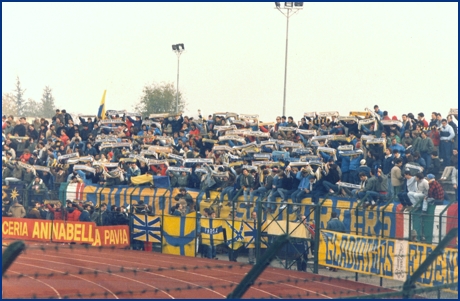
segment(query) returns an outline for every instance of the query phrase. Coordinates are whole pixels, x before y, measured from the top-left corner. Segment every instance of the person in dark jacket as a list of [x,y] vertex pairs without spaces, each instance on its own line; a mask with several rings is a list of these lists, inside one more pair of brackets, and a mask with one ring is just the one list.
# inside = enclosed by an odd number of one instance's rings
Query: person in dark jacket
[[114,224],[119,225],[128,225],[129,223],[129,219],[128,215],[124,206],[123,206],[116,208],[116,212]]
[[334,231],[344,233],[346,233],[346,229],[345,226],[342,221],[339,220],[336,212],[332,212],[331,214],[331,218],[327,223],[326,231],[327,230]]
[[79,219],[79,221],[84,222],[91,222],[90,214],[89,212],[91,209],[91,205],[89,204],[85,204],[83,207],[84,210],[81,213]]
[[338,193],[340,189],[337,183],[340,182],[340,177],[337,169],[337,165],[330,162],[329,162],[325,165],[325,169],[326,170],[322,171],[325,175],[322,182],[323,187],[326,189],[327,193],[334,194],[334,193]]

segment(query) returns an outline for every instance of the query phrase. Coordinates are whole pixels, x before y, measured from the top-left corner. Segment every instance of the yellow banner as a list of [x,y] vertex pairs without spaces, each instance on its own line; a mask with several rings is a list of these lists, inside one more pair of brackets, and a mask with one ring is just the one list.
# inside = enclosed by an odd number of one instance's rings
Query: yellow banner
[[201,221],[201,232],[200,230],[201,238],[201,243],[205,245],[216,246],[225,243],[224,236],[224,224],[226,224],[226,221],[221,219],[201,218],[200,223]]
[[165,215],[163,218],[163,247],[162,252],[166,254],[171,254],[194,257],[196,250],[196,211],[183,217],[181,216],[175,216]]
[[[320,265],[328,266],[338,268],[344,270],[388,278],[403,281],[407,280],[407,275],[412,275],[433,251],[436,246],[432,245],[385,238],[345,234],[333,231],[321,230],[320,241],[318,256]],[[436,286],[444,284],[455,283],[458,281],[458,249],[446,248],[441,256],[438,256],[436,260],[416,282],[422,285],[429,286]]]

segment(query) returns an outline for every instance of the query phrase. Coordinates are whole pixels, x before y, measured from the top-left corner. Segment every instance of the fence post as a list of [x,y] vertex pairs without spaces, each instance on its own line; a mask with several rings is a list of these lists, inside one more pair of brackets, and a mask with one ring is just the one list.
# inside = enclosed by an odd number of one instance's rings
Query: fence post
[[315,252],[315,258],[314,262],[313,273],[318,274],[319,264],[319,253],[320,233],[321,229],[320,220],[321,210],[321,206],[325,199],[320,203],[316,204],[315,205],[315,217],[314,215],[315,223],[315,248],[314,246]]
[[131,235],[130,244],[131,248],[133,247],[133,243],[134,239],[132,239],[133,229],[133,213],[134,211],[132,205],[132,194],[135,192],[133,191],[137,188],[132,188],[132,190],[129,196],[129,210],[127,210],[129,218],[129,227]]
[[[454,201],[449,201],[449,203],[441,212],[439,216],[439,235],[438,242],[440,242],[442,237],[442,216],[445,211],[455,202],[457,202],[457,200],[452,200]],[[446,224],[447,222],[447,215],[446,217]]]
[[[382,224],[381,234],[381,238],[384,238],[384,228],[385,222],[384,224],[385,211],[388,206],[394,201],[390,200],[381,208],[382,218],[381,224]],[[383,278],[384,277],[380,276],[380,285],[382,288],[383,284]],[[383,268],[384,264],[385,263],[381,262],[381,269],[379,270],[383,271]]]
[[9,245],[3,253],[2,258],[2,276],[4,275],[7,270],[18,256],[19,256],[22,251],[25,250],[25,243],[22,241],[15,241]]
[[[356,235],[360,234],[358,232],[358,225],[359,209],[361,207],[357,206],[356,207],[355,213],[356,215],[356,220],[355,233]],[[355,272],[355,281],[357,282],[359,278],[359,276],[358,272]]]
[[403,285],[403,299],[410,299],[410,293],[414,286],[415,281],[427,270],[436,259],[440,255],[450,242],[453,239],[458,235],[458,228],[452,228],[446,236],[432,252],[413,274],[408,276],[406,280]]
[[261,227],[262,215],[260,202],[257,206],[257,235],[256,240],[255,251],[256,263],[258,263],[260,259],[260,248],[262,231]]
[[289,241],[289,236],[286,234],[278,237],[274,243],[264,254],[257,262],[254,266],[246,275],[237,286],[227,297],[227,299],[240,299],[249,288],[270,263],[276,255],[278,251],[285,243]]

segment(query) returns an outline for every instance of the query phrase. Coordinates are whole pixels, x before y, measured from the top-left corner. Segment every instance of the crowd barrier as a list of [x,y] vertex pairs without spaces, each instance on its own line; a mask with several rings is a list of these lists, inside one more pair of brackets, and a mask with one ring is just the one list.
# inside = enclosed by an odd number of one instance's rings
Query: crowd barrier
[[[458,224],[458,202],[445,202],[441,205],[429,205],[427,214],[421,216],[420,211],[403,212],[403,206],[396,202],[391,202],[385,205],[378,206],[374,209],[365,209],[358,207],[355,199],[332,196],[321,199],[320,220],[319,228],[325,228],[333,211],[337,212],[339,219],[343,222],[348,233],[363,235],[410,240],[411,236],[411,230],[415,230],[419,239],[423,238],[426,243],[437,243],[452,228]],[[64,204],[67,199],[85,201],[89,201],[96,205],[104,204],[120,206],[132,206],[141,201],[150,206],[152,215],[168,214],[173,206],[177,203],[174,198],[179,192],[179,188],[169,189],[169,177],[154,177],[155,187],[143,186],[136,187],[128,186],[105,187],[96,185],[86,185],[82,183],[74,184],[62,183],[59,190],[59,199]],[[295,220],[302,215],[309,216],[307,220],[313,219],[315,214],[313,209],[314,205],[309,197],[301,201],[301,211],[294,211],[293,206],[289,206],[284,210],[280,210],[279,203],[272,217],[278,220]],[[239,196],[235,216],[242,219],[250,218],[250,212],[258,208],[246,208],[243,196]],[[2,199],[21,196],[20,191],[16,187],[10,188],[3,185],[2,194]],[[198,200],[199,190],[193,189],[188,189],[188,193],[200,204],[199,212],[211,205],[202,199]],[[215,208],[220,217],[227,217],[230,213],[230,208],[225,206],[221,208]],[[219,197],[220,193],[215,191],[210,191],[211,199],[214,200]],[[263,220],[267,218],[266,212],[262,212]],[[276,201],[280,203],[280,197]]]
[[[427,214],[422,215],[419,211],[404,212],[401,204],[393,202],[377,206],[373,209],[357,207],[357,200],[335,196],[320,198],[320,204],[314,205],[310,198],[303,199],[300,205],[300,210],[295,211],[290,200],[285,210],[279,210],[280,198],[277,199],[278,207],[272,214],[268,214],[257,204],[253,208],[245,205],[243,195],[236,199],[234,215],[229,216],[231,208],[226,206],[220,207],[214,202],[207,203],[202,199],[198,199],[199,190],[188,189],[188,193],[199,203],[199,209],[202,213],[204,208],[211,207],[217,212],[217,219],[200,218],[195,212],[183,217],[170,215],[170,210],[177,202],[173,199],[179,192],[178,188],[170,189],[166,187],[132,187],[128,186],[104,187],[95,185],[73,184],[61,184],[59,195],[61,201],[70,200],[90,201],[97,205],[104,204],[120,206],[133,206],[142,201],[153,209],[148,215],[131,215],[131,224],[126,236],[129,244],[129,236],[138,241],[161,245],[161,252],[186,256],[196,256],[199,244],[212,246],[225,245],[230,249],[235,250],[243,246],[247,248],[264,248],[270,245],[274,237],[288,232],[294,238],[309,240],[315,239],[299,221],[299,216],[306,216],[309,223],[315,223],[321,231],[319,237],[317,264],[391,279],[404,280],[407,275],[413,273],[449,230],[458,226],[458,204],[454,202],[445,202],[441,205],[429,205]],[[417,282],[426,285],[438,285],[456,282],[458,278],[458,239],[451,242],[445,252]],[[344,223],[347,233],[335,233],[324,230],[331,217],[331,212],[336,212],[340,220]],[[3,218],[2,237],[21,238],[30,237],[25,235],[14,236],[15,230],[10,230],[10,218]],[[93,238],[99,232],[100,245],[106,245],[104,228],[94,226]],[[53,229],[52,236],[42,236],[46,240],[57,241],[68,234],[57,236],[59,231]],[[36,220],[27,220],[26,225],[28,235],[34,231]],[[260,225],[248,221],[252,211],[257,211]],[[211,190],[211,201],[216,200],[221,193]],[[12,229],[24,229],[24,224],[19,223],[16,227],[13,223]],[[54,229],[64,229],[59,222],[54,222]],[[99,245],[98,240],[94,239],[90,244]],[[411,230],[416,230],[417,236],[413,237]],[[51,230],[40,230],[46,234]]]

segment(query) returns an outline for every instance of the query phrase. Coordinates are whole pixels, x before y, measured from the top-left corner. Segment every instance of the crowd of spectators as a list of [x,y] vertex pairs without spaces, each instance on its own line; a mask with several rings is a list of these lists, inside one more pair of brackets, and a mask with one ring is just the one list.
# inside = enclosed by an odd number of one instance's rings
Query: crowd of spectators
[[[109,111],[103,120],[94,116],[79,116],[77,122],[64,110],[56,110],[56,115],[50,120],[36,118],[29,123],[25,117],[2,116],[3,150],[2,183],[8,185],[16,182],[26,186],[27,196],[32,212],[29,216],[48,218],[59,216],[70,221],[75,211],[85,220],[94,220],[97,212],[100,224],[114,223],[116,213],[124,214],[125,208],[94,208],[93,204],[69,202],[65,209],[51,204],[44,205],[44,201],[54,197],[61,183],[70,182],[110,186],[123,185],[151,185],[153,175],[169,177],[171,187],[200,190],[197,200],[191,198],[179,199],[172,213],[182,215],[198,208],[201,200],[221,206],[232,206],[236,196],[242,195],[247,206],[254,206],[254,201],[265,201],[264,209],[272,213],[278,206],[284,210],[290,197],[295,209],[303,198],[310,196],[315,203],[324,195],[340,195],[353,198],[365,206],[374,206],[382,201],[399,200],[408,207],[415,204],[423,195],[423,209],[430,200],[443,200],[437,180],[455,179],[454,188],[457,189],[457,125],[453,120],[457,113],[445,117],[433,111],[429,122],[423,113],[403,114],[400,120],[375,105],[374,109],[342,116],[337,112],[307,113],[296,122],[292,116],[278,116],[274,121],[260,122],[257,115],[220,113],[194,118],[181,115],[154,114],[144,118],[134,113]],[[221,192],[219,198],[211,201],[210,194],[212,190]],[[11,204],[8,215],[15,211],[15,205]],[[281,204],[275,202],[278,196],[282,199]],[[425,178],[430,182],[426,189]],[[415,186],[411,179],[417,177]]]

